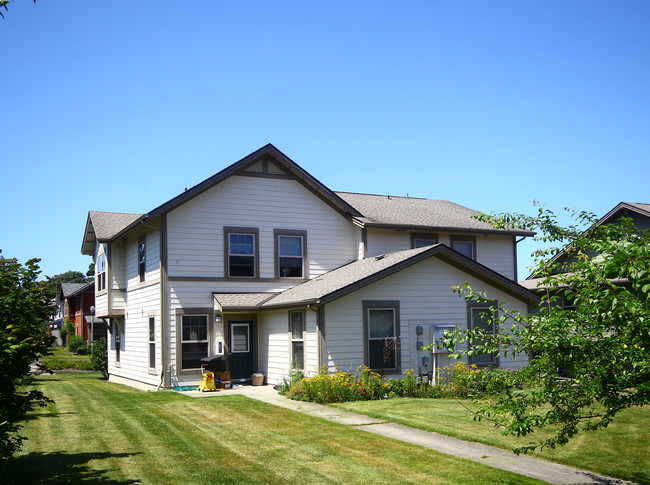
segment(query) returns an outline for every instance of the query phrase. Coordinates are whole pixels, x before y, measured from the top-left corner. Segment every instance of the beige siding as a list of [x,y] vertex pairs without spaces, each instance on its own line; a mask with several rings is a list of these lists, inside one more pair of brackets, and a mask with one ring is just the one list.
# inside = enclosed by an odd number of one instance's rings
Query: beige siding
[[[514,251],[513,238],[508,236],[476,234],[476,253],[477,261],[482,264],[514,281],[515,275]],[[368,233],[368,257],[404,250],[411,249],[411,231],[370,229]],[[438,242],[451,247],[451,233],[438,233]]]
[[[508,302],[508,308],[526,312],[526,305],[434,258],[430,259],[402,271],[327,305],[325,315],[326,351],[327,365],[331,368],[336,367],[347,370],[353,370],[364,363],[363,316],[362,301],[367,300],[400,300],[401,371],[409,369],[419,370],[422,356],[431,354],[416,350],[415,327],[419,325],[444,324],[453,324],[464,329],[467,325],[467,303],[451,290],[452,285],[461,285],[467,282],[476,290],[485,291],[490,298]],[[500,366],[514,368],[526,365],[526,357],[521,357],[514,361],[502,361]]]
[[224,251],[223,226],[259,228],[260,276],[266,278],[275,278],[274,243],[273,229],[307,230],[309,273],[311,278],[356,259],[355,229],[352,223],[341,216],[297,182],[292,180],[267,178],[233,176],[201,195],[172,211],[168,216],[169,276],[187,276],[224,277]]
[[[152,385],[158,385],[160,380],[161,364],[160,352],[161,348],[159,298],[160,291],[159,284],[155,283],[127,291],[127,311],[124,319],[125,327],[123,348],[120,353],[120,362],[118,367],[115,363],[115,352],[109,342],[109,371],[112,375],[141,382]],[[154,317],[156,322],[156,366],[155,373],[150,373],[149,366],[149,356],[148,323],[149,317]]]

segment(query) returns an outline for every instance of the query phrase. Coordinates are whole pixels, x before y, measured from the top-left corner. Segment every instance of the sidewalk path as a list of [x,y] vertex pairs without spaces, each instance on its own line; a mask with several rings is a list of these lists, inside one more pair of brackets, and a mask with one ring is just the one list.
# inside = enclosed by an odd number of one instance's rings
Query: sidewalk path
[[629,485],[633,483],[550,462],[524,455],[517,455],[507,450],[408,427],[383,421],[365,416],[318,404],[290,400],[280,395],[270,386],[243,386],[235,389],[206,394],[195,391],[183,393],[194,397],[205,396],[218,396],[241,394],[253,399],[321,418],[332,422],[355,427],[360,430],[418,445],[443,453],[475,461],[487,465],[555,484],[568,484]]

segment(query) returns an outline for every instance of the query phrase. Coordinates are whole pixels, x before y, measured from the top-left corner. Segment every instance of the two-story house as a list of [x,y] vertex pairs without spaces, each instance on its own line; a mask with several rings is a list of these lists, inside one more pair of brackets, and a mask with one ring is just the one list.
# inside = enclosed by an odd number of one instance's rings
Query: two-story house
[[[254,371],[265,374],[269,383],[278,383],[294,365],[311,374],[322,368],[352,370],[363,364],[396,376],[408,369],[431,370],[431,353],[421,349],[430,342],[436,326],[491,326],[482,317],[481,307],[470,305],[453,293],[450,287],[467,282],[490,297],[524,313],[539,300],[516,282],[516,239],[533,233],[523,230],[500,230],[473,218],[475,211],[447,201],[333,192],[270,144],[145,214],[89,212],[81,252],[95,258],[96,315],[110,324],[109,371],[111,380],[144,387],[198,384],[201,358],[226,351],[233,380],[249,378]],[[476,362],[483,365],[499,365],[494,356],[481,356]],[[525,358],[501,364],[512,368],[525,365]]]

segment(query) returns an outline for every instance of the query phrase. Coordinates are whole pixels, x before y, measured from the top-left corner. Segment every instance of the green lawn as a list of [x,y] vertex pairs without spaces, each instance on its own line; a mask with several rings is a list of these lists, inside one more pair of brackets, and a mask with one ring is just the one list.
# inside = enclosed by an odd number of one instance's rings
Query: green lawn
[[47,367],[53,370],[69,369],[84,370],[92,369],[89,355],[79,355],[68,351],[66,347],[52,347],[49,349],[50,355],[41,357],[41,362]]
[[170,391],[145,392],[101,380],[93,373],[58,373],[37,377],[36,386],[57,402],[53,405],[34,411],[24,430],[29,439],[9,468],[9,483],[107,483],[111,484],[162,483],[204,484],[209,483],[426,483],[449,484],[500,483],[520,484],[540,482],[479,464],[343,426],[236,395],[193,399]]
[[[551,450],[537,451],[533,456],[615,477],[623,478],[640,483],[650,484],[650,407],[627,409],[616,417],[607,429],[586,433],[579,433],[568,445]],[[472,408],[472,401],[463,401],[439,399],[405,399],[374,401],[368,401],[337,404],[336,407],[392,422],[503,448],[510,449],[528,444],[532,439],[539,440],[550,436],[550,431],[540,432],[539,436],[519,438],[504,436],[488,422],[476,422],[471,419],[471,414],[467,407]]]

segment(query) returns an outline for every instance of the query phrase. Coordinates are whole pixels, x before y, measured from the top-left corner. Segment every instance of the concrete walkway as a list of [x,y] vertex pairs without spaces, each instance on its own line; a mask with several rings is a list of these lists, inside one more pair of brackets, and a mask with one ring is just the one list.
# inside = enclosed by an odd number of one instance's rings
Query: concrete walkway
[[324,419],[332,422],[355,427],[359,430],[376,434],[425,447],[443,453],[475,461],[487,465],[555,484],[572,484],[627,485],[633,483],[538,459],[525,455],[517,455],[507,450],[477,443],[466,441],[436,433],[424,431],[317,404],[290,400],[280,395],[270,386],[244,386],[228,390],[206,393],[195,391],[182,393],[194,397],[221,396],[239,394],[274,405]]

